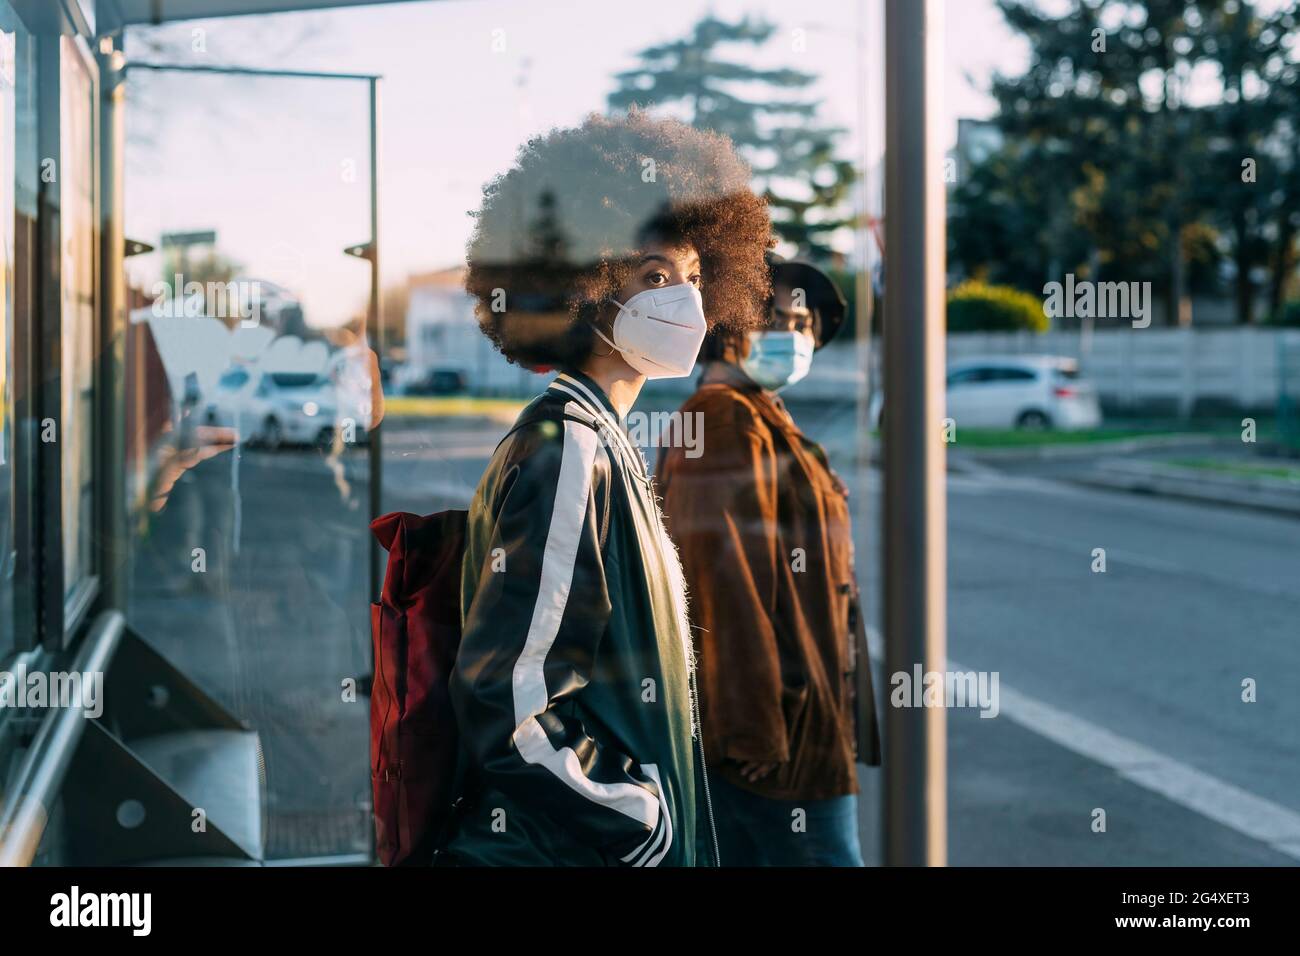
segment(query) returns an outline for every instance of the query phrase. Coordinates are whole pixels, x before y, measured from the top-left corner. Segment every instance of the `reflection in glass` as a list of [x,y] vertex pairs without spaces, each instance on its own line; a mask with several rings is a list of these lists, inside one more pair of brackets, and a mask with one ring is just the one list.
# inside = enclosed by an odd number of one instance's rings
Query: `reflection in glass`
[[17,261],[16,239],[30,221],[25,215],[21,226],[16,221],[16,154],[21,148],[18,134],[21,122],[16,115],[30,91],[30,83],[23,77],[23,94],[17,94],[19,44],[26,53],[27,37],[7,3],[0,0],[0,665],[16,649],[13,595],[15,564],[14,442],[13,345],[18,310],[22,307],[15,284],[16,269],[26,265]]
[[367,739],[368,615],[367,446],[382,409],[373,353],[362,321],[370,290],[369,264],[343,252],[370,232],[366,167],[342,177],[341,165],[368,154],[368,97],[365,83],[140,70],[129,73],[125,232],[155,249],[126,261],[129,313],[127,393],[133,573],[128,597],[131,625],[172,662],[258,732],[263,752],[267,788],[266,856],[283,858],[366,852],[369,846]]
[[66,37],[61,40],[61,147],[62,317],[61,421],[59,438],[63,459],[63,493],[64,593],[69,596],[91,570],[94,357],[95,351],[95,237],[94,86],[89,65],[73,39]]

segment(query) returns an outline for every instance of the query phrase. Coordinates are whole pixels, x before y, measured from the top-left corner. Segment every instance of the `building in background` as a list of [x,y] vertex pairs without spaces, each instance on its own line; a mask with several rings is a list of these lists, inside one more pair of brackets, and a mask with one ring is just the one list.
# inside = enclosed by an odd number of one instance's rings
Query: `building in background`
[[465,268],[457,267],[413,275],[409,280],[409,298],[405,324],[407,364],[394,382],[399,391],[446,392],[454,377],[459,377],[463,390],[476,395],[532,395],[544,387],[546,378],[509,363],[480,331],[474,310],[475,300],[464,290]]

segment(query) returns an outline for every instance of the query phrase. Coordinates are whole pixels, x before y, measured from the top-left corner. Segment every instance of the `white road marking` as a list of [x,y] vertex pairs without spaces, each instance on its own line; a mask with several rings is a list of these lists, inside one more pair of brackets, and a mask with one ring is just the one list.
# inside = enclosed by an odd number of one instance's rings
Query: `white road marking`
[[[1300,813],[1261,797],[1146,746],[999,683],[1000,714],[1072,752],[1116,771],[1122,778],[1294,859],[1300,859]],[[883,660],[882,636],[873,628],[868,631],[869,646],[873,659]],[[956,672],[971,670],[948,658],[947,669]]]

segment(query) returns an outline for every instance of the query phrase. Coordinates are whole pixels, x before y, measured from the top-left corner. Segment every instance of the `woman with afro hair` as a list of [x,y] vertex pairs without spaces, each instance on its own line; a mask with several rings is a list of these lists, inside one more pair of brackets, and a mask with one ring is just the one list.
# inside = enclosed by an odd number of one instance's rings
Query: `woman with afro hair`
[[696,864],[697,814],[703,863],[717,863],[694,697],[693,656],[682,567],[666,533],[646,459],[626,434],[625,418],[647,378],[688,376],[707,330],[721,327],[742,335],[759,321],[769,289],[764,254],[771,243],[767,207],[749,188],[749,171],[724,137],[634,111],[624,118],[592,117],[577,128],[553,131],[522,146],[514,167],[487,185],[468,249],[467,289],[476,299],[481,328],[509,361],[558,372],[548,388],[528,405],[497,448],[470,506],[463,571],[463,636],[450,688],[464,750],[469,799],[443,859],[465,865],[691,866]]

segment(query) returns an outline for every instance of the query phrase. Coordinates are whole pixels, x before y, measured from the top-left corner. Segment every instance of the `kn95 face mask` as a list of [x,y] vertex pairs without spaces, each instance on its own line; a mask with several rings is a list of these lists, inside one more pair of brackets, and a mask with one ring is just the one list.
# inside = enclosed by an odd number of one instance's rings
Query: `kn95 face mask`
[[701,295],[696,287],[687,282],[675,285],[645,290],[631,297],[624,303],[611,299],[620,310],[613,325],[613,342],[596,328],[596,334],[609,345],[620,352],[629,365],[651,379],[683,377],[691,373],[707,330]]

